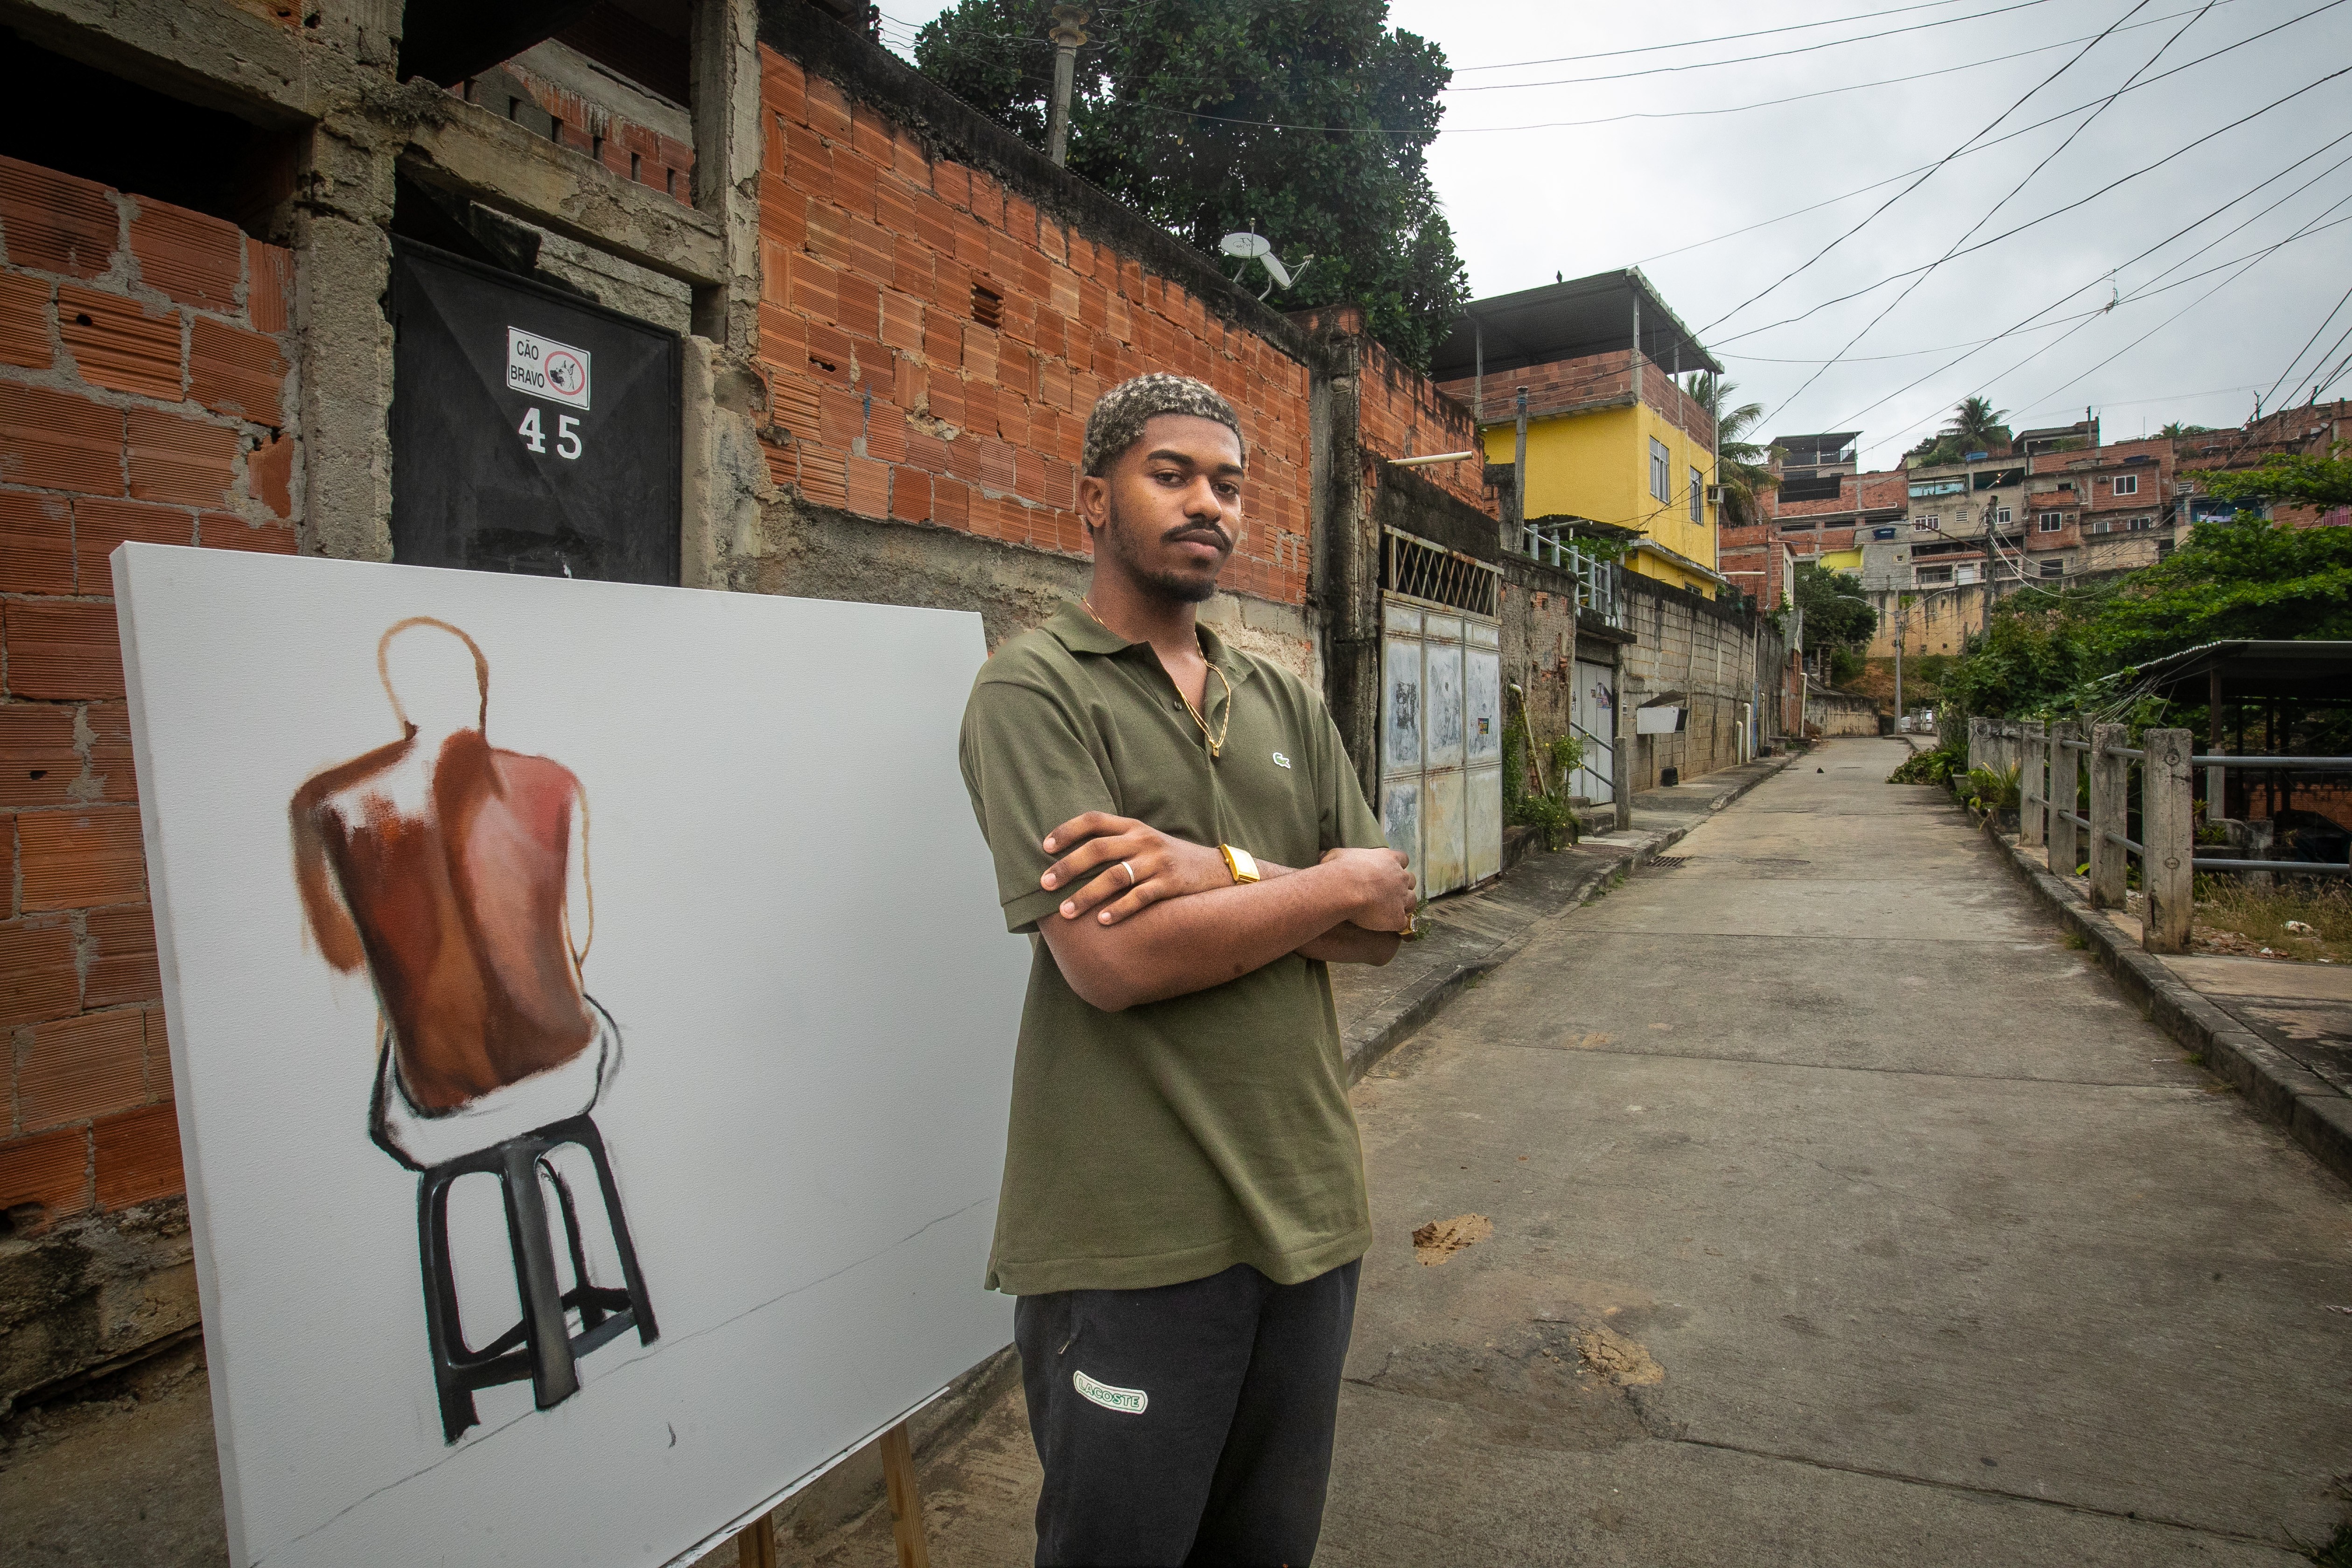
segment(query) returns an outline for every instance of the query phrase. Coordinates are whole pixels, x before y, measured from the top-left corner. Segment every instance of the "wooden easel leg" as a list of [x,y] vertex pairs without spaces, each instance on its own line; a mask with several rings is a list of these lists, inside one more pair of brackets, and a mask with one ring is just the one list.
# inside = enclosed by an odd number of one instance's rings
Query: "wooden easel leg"
[[879,1441],[887,1492],[894,1521],[894,1536],[899,1568],[929,1568],[921,1501],[912,1455],[908,1428],[903,1421],[883,1434]]
[[740,1568],[778,1568],[779,1561],[778,1548],[772,1515],[765,1515],[738,1533],[737,1540]]

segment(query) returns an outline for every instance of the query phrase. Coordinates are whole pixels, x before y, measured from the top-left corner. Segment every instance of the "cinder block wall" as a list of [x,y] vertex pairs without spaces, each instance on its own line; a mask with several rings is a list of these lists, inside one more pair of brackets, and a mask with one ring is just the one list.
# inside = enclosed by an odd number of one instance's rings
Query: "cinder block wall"
[[[0,1026],[8,1030],[0,1106],[0,1202],[11,1237],[37,1236],[79,1216],[117,1213],[181,1194],[183,1184],[108,557],[125,540],[293,553],[298,440],[288,426],[289,253],[247,238],[230,223],[0,157],[0,845],[8,875],[0,885]],[[193,1293],[168,1288],[104,1310],[62,1316],[28,1335],[0,1322],[0,1404],[20,1388],[9,1368],[54,1362],[29,1342],[58,1336],[136,1342],[174,1325],[155,1316],[194,1312]]]
[[[768,398],[762,440],[780,496],[762,587],[780,592],[863,593],[884,587],[904,601],[982,608],[995,639],[1038,617],[1081,582],[1087,548],[1075,506],[1086,416],[1104,388],[1144,371],[1175,371],[1210,382],[1240,409],[1250,450],[1247,528],[1206,620],[1310,674],[1316,652],[1306,613],[1310,529],[1309,373],[1286,322],[1236,297],[1204,300],[1214,270],[1104,195],[1070,178],[877,51],[835,40],[805,60],[761,46],[759,366]],[[912,526],[916,536],[877,545],[872,523]],[[886,558],[896,580],[874,575]]]

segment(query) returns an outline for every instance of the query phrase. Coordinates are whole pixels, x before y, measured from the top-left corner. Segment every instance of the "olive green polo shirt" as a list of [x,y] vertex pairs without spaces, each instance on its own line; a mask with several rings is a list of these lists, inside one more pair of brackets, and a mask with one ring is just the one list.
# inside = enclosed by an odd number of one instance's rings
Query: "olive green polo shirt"
[[[1230,983],[1114,1014],[1096,1009],[1071,991],[1045,941],[1033,935],[1033,965],[1017,1048],[1007,1153],[988,1285],[1014,1294],[1167,1286],[1249,1263],[1279,1283],[1297,1283],[1363,1255],[1370,1239],[1362,1162],[1325,963],[1287,955]],[[1217,758],[1150,645],[1123,641],[1074,602],[999,648],[978,675],[961,729],[961,763],[975,812],[992,853],[1008,929],[1034,933],[1070,889],[1041,889],[1046,833],[1089,809],[1129,816],[1196,844],[1231,844],[1288,868],[1313,867],[1327,849],[1386,846],[1320,699],[1292,673],[1199,632],[1204,655],[1233,689],[1208,677],[1204,717],[1225,740]]]

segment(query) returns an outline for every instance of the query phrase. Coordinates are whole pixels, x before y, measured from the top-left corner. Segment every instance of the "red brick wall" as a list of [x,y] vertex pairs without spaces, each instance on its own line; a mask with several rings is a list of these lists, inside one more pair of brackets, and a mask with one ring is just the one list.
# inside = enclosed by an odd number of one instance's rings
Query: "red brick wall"
[[[561,142],[597,160],[614,174],[665,193],[683,204],[691,202],[692,147],[647,127],[627,120],[567,89],[542,79],[511,59],[501,66],[530,96],[534,102],[555,120]],[[451,88],[452,93],[473,102],[479,98],[471,80]]]
[[[1630,348],[1512,370],[1489,372],[1486,378],[1484,418],[1488,425],[1516,418],[1516,388],[1528,387],[1530,416],[1538,417],[1632,400],[1633,358]],[[1658,411],[1702,446],[1712,447],[1714,437],[1711,418],[1682,388],[1668,370],[1644,355],[1641,401]],[[1466,405],[1475,398],[1475,376],[1441,383],[1438,390]]]
[[0,157],[0,1028],[10,1032],[0,1109],[0,1209],[37,1204],[50,1217],[143,1202],[183,1190],[108,554],[125,539],[287,552],[296,550],[287,369],[291,257],[213,218]]
[[1258,335],[1228,324],[1181,288],[1059,223],[978,168],[927,157],[912,134],[763,46],[761,358],[771,386],[772,476],[811,502],[1072,555],[1086,552],[1074,499],[1086,417],[1102,390],[1142,371],[1176,371],[1211,383],[1240,409],[1250,449],[1245,536],[1223,576],[1225,586],[1273,600],[1303,603],[1307,566],[1307,371]]

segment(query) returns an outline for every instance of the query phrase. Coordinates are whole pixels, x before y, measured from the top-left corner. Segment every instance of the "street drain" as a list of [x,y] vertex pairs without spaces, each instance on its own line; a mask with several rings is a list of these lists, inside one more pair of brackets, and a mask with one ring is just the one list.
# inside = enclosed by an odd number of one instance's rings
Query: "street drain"
[[1665,856],[1656,856],[1645,863],[1650,868],[1664,869],[1672,869],[1683,868],[1688,863],[1688,857]]

